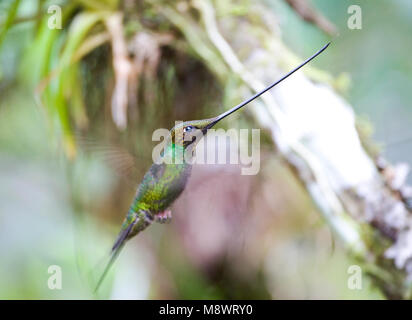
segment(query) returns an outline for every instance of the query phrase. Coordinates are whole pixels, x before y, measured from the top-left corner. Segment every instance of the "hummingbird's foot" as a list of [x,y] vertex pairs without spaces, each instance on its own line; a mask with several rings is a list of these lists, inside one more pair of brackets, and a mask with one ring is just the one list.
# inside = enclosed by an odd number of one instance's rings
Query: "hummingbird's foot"
[[159,213],[154,217],[156,217],[156,221],[163,224],[164,223],[168,223],[170,222],[172,218],[172,214],[171,210],[166,210],[164,211]]

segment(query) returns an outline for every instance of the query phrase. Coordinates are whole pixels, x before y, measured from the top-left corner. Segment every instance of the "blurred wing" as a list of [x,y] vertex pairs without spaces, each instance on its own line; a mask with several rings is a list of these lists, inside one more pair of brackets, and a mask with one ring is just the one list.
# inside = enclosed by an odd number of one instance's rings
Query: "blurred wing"
[[98,159],[103,161],[117,175],[127,184],[131,187],[136,188],[140,181],[141,176],[139,177],[138,163],[144,161],[148,160],[136,155],[120,146],[110,144],[100,143],[92,138],[84,137],[76,134],[76,141],[80,149],[87,154],[91,154]]

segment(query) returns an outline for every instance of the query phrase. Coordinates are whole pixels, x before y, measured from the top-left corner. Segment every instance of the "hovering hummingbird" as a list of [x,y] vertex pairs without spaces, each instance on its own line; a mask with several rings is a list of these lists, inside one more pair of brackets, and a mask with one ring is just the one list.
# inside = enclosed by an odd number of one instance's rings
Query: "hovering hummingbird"
[[142,181],[137,190],[136,194],[122,225],[120,231],[111,251],[110,259],[103,272],[94,291],[97,291],[111,266],[114,262],[127,241],[145,229],[155,221],[162,223],[170,221],[171,217],[171,210],[169,209],[172,204],[179,196],[185,188],[191,172],[192,165],[183,158],[183,161],[176,161],[176,155],[192,151],[200,140],[202,136],[206,135],[208,130],[225,118],[257,98],[261,95],[275,86],[309,62],[325,50],[329,46],[330,42],[320,50],[284,76],[261,91],[236,106],[216,117],[202,120],[196,120],[183,122],[177,125],[170,130],[171,139],[168,140],[159,160],[154,163],[144,176]]

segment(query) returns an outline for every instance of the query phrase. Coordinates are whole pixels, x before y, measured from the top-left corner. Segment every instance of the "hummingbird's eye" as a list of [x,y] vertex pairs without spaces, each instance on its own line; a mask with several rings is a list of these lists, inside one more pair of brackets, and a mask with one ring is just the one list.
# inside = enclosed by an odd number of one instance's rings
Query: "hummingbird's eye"
[[189,126],[191,125],[187,126],[184,128],[184,132],[188,132],[192,130],[193,130],[193,126]]

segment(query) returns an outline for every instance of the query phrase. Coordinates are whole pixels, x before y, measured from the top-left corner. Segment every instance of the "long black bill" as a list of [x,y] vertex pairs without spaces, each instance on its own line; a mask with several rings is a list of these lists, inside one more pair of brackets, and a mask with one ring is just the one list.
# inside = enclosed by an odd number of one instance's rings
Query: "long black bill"
[[329,46],[331,42],[329,42],[321,49],[313,55],[307,59],[301,64],[297,67],[285,75],[280,79],[270,85],[263,90],[257,93],[248,99],[244,101],[227,111],[218,116],[215,121],[212,122],[208,127],[210,128],[216,124],[218,122],[236,111],[254,100],[260,96],[264,93],[272,88],[287,78],[312,60],[320,54]]

